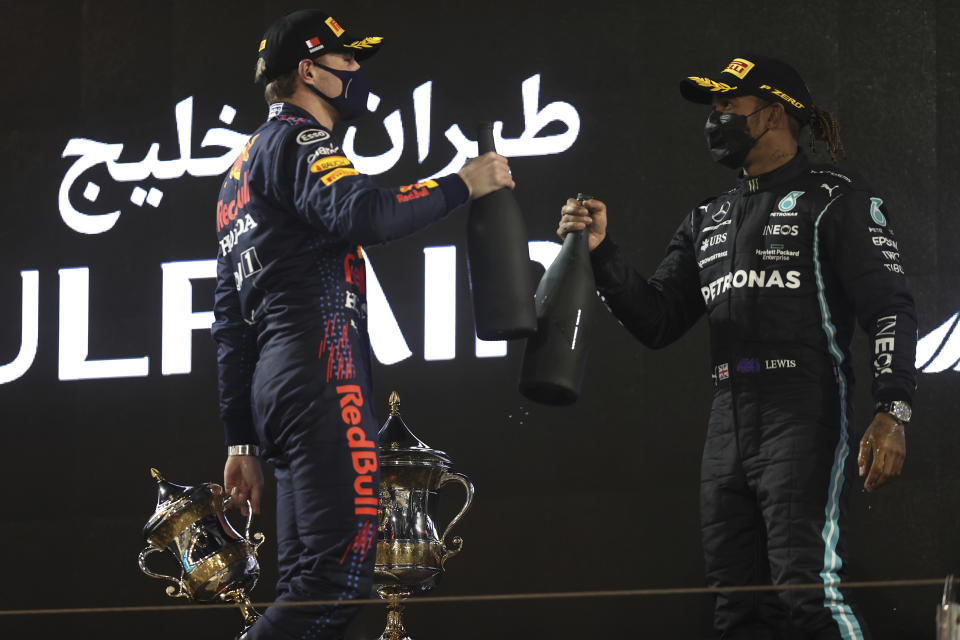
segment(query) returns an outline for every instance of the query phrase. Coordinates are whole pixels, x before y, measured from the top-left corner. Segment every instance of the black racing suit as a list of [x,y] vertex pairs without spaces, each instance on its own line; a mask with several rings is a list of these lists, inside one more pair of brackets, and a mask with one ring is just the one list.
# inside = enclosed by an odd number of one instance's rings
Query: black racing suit
[[729,592],[718,597],[714,622],[725,638],[780,638],[796,632],[815,638],[861,638],[868,632],[839,587],[845,575],[844,520],[847,489],[853,481],[856,452],[851,394],[853,379],[849,348],[856,319],[870,337],[874,399],[912,401],[917,318],[883,200],[857,178],[832,166],[811,166],[801,152],[785,166],[755,178],[742,178],[734,189],[699,205],[683,220],[654,276],[647,281],[630,266],[609,238],[591,253],[600,294],[614,314],[643,344],[656,349],[677,340],[706,311],[710,325],[712,369],[715,390],[701,468],[701,525],[709,586],[818,583],[823,589],[760,595]]
[[[317,124],[306,110],[279,102],[270,107],[269,119],[256,131],[225,178],[217,205],[218,273],[212,333],[218,344],[220,410],[228,444],[261,444],[277,476],[279,581],[278,600],[349,600],[370,595],[375,554],[379,473],[376,444],[378,425],[372,410],[370,352],[366,320],[365,267],[361,246],[403,237],[441,218],[468,199],[467,185],[456,175],[393,189],[378,188],[352,166],[330,131]],[[273,607],[249,631],[246,638],[340,638],[356,607]]]

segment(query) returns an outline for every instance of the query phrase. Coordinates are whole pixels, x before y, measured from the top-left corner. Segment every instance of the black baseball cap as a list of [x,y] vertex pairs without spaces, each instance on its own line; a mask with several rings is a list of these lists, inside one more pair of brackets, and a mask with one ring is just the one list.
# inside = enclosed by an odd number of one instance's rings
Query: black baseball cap
[[685,99],[702,104],[710,104],[715,96],[722,95],[732,97],[747,95],[753,95],[764,99],[779,101],[784,105],[788,114],[794,116],[802,125],[809,122],[812,99],[806,85],[796,70],[788,64],[777,59],[751,54],[733,59],[720,73],[717,81],[706,77],[691,76],[680,81],[680,93]]
[[343,28],[332,16],[320,10],[308,9],[294,12],[278,19],[268,28],[259,45],[259,57],[265,61],[264,79],[269,82],[281,75],[296,68],[301,60],[314,58],[330,52],[353,52],[358,62],[374,55],[381,45],[384,38],[377,36],[360,36]]

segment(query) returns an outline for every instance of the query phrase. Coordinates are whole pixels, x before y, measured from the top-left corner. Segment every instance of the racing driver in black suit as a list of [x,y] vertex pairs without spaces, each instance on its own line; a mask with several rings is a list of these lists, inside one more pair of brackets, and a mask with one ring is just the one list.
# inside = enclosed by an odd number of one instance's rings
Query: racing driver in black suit
[[797,144],[801,128],[810,125],[812,138],[826,140],[832,155],[841,150],[836,119],[814,105],[802,79],[790,65],[768,58],[749,54],[735,59],[714,79],[693,76],[681,81],[681,95],[695,102],[714,105],[704,128],[713,159],[740,172],[736,187],[695,207],[682,221],[653,277],[647,280],[631,267],[606,232],[606,205],[596,200],[566,202],[557,233],[588,228],[591,258],[601,296],[614,314],[644,345],[659,349],[680,337],[705,313],[709,319],[714,394],[701,467],[701,527],[709,586],[819,584],[816,590],[718,594],[714,622],[723,639],[868,638],[866,625],[841,585],[846,577],[844,536],[846,495],[852,485],[853,379],[849,348],[856,321],[870,336],[875,414],[859,445],[858,468],[869,492],[900,473],[905,455],[905,425],[911,418],[917,319],[884,200],[856,175],[831,165],[811,165]]
[[[367,111],[367,80],[359,63],[380,49],[382,37],[354,35],[323,11],[304,10],[278,19],[260,42],[256,76],[265,86],[270,118],[254,133],[224,180],[217,206],[218,273],[212,333],[218,344],[220,409],[228,451],[223,480],[236,505],[258,511],[263,482],[259,454],[273,464],[277,481],[278,600],[290,602],[324,600],[350,601],[370,595],[376,550],[378,487],[377,423],[371,407],[371,373],[364,262],[361,246],[398,239],[437,221],[468,200],[514,184],[505,158],[490,152],[470,162],[458,173],[398,188],[380,188],[356,170],[332,132],[334,121],[351,119]],[[342,638],[357,606],[286,606],[270,608],[245,634],[248,639]]]

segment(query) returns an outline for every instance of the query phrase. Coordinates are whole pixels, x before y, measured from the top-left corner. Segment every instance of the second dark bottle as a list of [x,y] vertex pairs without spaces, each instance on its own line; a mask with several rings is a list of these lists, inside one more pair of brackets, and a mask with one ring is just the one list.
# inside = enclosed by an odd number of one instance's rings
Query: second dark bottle
[[[563,405],[575,402],[579,398],[587,357],[589,323],[596,305],[596,285],[589,254],[588,229],[567,233],[561,249],[541,279],[535,295],[538,331],[527,340],[518,388],[523,395],[537,402],[554,405]],[[578,202],[582,203],[591,197],[578,193]]]

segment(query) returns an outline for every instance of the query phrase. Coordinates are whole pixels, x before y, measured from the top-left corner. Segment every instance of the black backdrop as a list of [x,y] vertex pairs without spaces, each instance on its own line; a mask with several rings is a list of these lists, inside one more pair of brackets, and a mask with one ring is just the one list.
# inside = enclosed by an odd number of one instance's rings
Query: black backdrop
[[[0,507],[0,609],[165,604],[161,586],[136,570],[141,527],[152,512],[155,492],[146,471],[153,465],[177,482],[219,481],[223,455],[217,411],[213,344],[205,330],[193,332],[190,374],[162,375],[162,263],[215,257],[214,210],[218,176],[114,181],[102,164],[84,173],[69,192],[74,207],[92,213],[123,210],[113,229],[97,234],[76,233],[58,215],[58,190],[75,157],[61,158],[68,140],[79,138],[124,145],[119,163],[138,163],[157,141],[161,161],[179,158],[174,105],[193,95],[193,156],[220,156],[224,148],[200,148],[201,133],[218,126],[249,134],[266,111],[251,77],[259,35],[272,18],[302,5],[290,2],[35,1],[3,3],[6,83],[0,151],[4,193],[0,255],[0,365],[15,360],[21,340],[21,271],[38,272],[39,332],[35,357],[23,374],[0,386],[0,422],[5,450]],[[807,79],[816,102],[840,117],[850,165],[868,175],[892,211],[926,335],[960,310],[960,225],[957,221],[960,143],[956,128],[959,10],[949,2],[742,3],[514,2],[492,0],[477,5],[355,2],[326,6],[344,25],[386,35],[386,46],[367,66],[382,104],[358,129],[356,151],[368,156],[390,148],[382,118],[399,108],[405,129],[404,153],[392,169],[376,177],[383,184],[407,183],[441,169],[453,155],[443,131],[455,123],[469,136],[478,119],[502,119],[506,138],[522,134],[521,82],[541,73],[539,107],[558,100],[573,104],[581,120],[575,144],[559,154],[511,159],[532,240],[552,240],[560,203],[578,190],[590,190],[610,204],[611,230],[643,269],[652,270],[682,215],[703,197],[727,188],[733,175],[711,164],[700,133],[705,111],[678,98],[676,82],[685,75],[717,72],[734,56],[751,49],[791,60]],[[425,442],[447,451],[478,487],[475,506],[462,523],[465,551],[450,562],[441,595],[702,586],[697,514],[698,462],[710,393],[704,323],[666,351],[640,348],[606,313],[597,320],[583,399],[570,409],[545,408],[526,401],[514,391],[520,344],[498,359],[474,357],[461,212],[415,237],[367,251],[413,355],[397,364],[376,366],[376,402],[383,417],[389,390],[399,390],[405,419]],[[852,494],[852,577],[867,580],[940,577],[960,566],[957,538],[958,373],[922,374],[904,476],[877,494]],[[407,621],[416,638],[710,637],[710,599],[707,595],[412,606]],[[2,637],[231,637],[239,617],[231,612],[0,617]],[[73,306],[61,317],[60,269],[89,267],[89,359],[149,357],[147,376],[84,380],[58,379],[59,328],[84,322]],[[423,247],[457,246],[457,358],[427,362],[423,356]],[[861,590],[860,598],[877,638],[930,638],[939,588]],[[410,92],[433,80],[430,155],[418,163]],[[367,607],[350,637],[375,638],[382,626],[382,608]],[[255,598],[271,599],[275,548],[268,542],[261,553],[264,576]],[[193,310],[210,309],[212,280],[193,281]],[[129,202],[133,186],[163,191],[159,206]],[[861,430],[871,402],[863,384],[857,389]],[[260,526],[272,541],[272,500],[268,495]],[[238,112],[229,126],[217,120],[224,103]],[[89,180],[102,188],[93,203],[82,194]],[[460,500],[453,489],[443,500],[444,515]],[[858,371],[866,372],[862,337]]]

